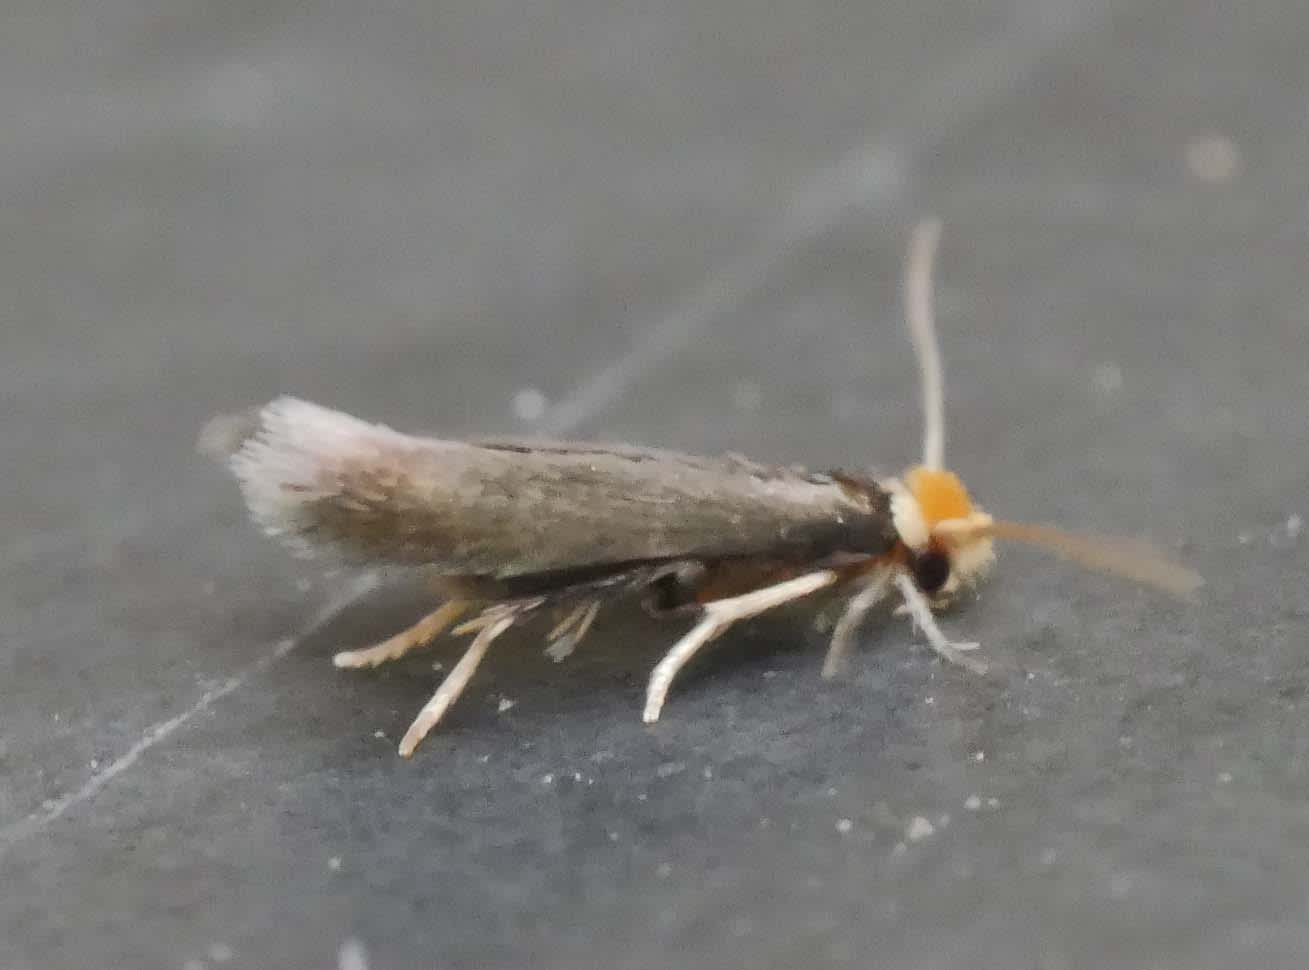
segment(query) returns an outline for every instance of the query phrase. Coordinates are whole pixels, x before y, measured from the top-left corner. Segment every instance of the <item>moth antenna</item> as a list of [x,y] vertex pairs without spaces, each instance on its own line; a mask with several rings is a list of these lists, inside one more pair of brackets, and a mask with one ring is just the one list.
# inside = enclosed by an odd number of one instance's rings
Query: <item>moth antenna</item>
[[1049,525],[1004,521],[995,521],[977,526],[964,524],[957,530],[944,523],[937,528],[944,535],[961,539],[990,536],[1044,549],[1091,570],[1120,577],[1167,592],[1179,598],[1190,600],[1205,582],[1197,572],[1172,561],[1150,543],[1140,539],[1070,533]]
[[907,320],[919,368],[923,407],[924,427],[922,465],[930,469],[942,469],[944,462],[944,376],[940,350],[935,328],[933,297],[933,269],[942,227],[941,219],[933,217],[920,221],[913,231],[907,256],[904,282]]

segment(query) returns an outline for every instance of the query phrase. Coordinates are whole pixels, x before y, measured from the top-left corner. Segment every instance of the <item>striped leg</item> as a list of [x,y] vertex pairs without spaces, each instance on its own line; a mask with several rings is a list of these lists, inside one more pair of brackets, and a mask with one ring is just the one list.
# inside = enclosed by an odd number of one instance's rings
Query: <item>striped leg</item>
[[963,643],[952,643],[936,624],[929,602],[907,574],[898,571],[893,581],[903,597],[905,606],[913,622],[923,633],[929,645],[941,658],[978,674],[985,674],[988,668],[986,663],[967,656],[965,652],[977,649],[979,644],[973,642]]
[[457,700],[472,677],[492,642],[513,624],[517,616],[510,614],[497,617],[487,625],[481,628],[465,653],[447,676],[433,696],[421,710],[401,740],[398,753],[403,757],[410,757],[420,742],[438,723],[448,708]]
[[378,644],[365,648],[340,652],[333,657],[333,664],[339,668],[367,668],[398,659],[409,652],[430,642],[469,608],[469,601],[450,600],[409,628]]
[[889,594],[891,583],[891,571],[878,571],[869,578],[858,593],[850,599],[834,630],[822,670],[822,678],[831,680],[843,671],[853,647],[854,639],[858,626],[870,610]]

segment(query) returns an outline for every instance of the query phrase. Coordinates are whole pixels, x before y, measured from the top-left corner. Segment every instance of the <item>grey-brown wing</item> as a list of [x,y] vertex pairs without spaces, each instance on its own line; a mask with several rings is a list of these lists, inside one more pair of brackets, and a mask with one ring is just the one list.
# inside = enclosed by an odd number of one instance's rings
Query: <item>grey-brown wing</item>
[[738,458],[705,458],[649,449],[554,441],[504,441],[464,442],[409,436],[298,400],[282,398],[262,409],[259,428],[230,459],[255,520],[302,551],[330,550],[356,561],[427,566],[442,574],[503,578],[636,563],[763,554],[783,558],[819,557],[838,551],[880,553],[895,542],[885,494],[874,486],[855,490],[830,478],[762,467]]

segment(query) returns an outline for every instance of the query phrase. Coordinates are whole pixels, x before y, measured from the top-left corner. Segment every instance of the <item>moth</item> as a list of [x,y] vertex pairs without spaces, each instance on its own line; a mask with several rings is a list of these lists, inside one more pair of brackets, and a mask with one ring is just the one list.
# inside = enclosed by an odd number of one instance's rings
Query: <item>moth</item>
[[617,591],[636,590],[655,614],[690,614],[695,622],[653,669],[644,698],[643,721],[658,721],[673,680],[698,651],[738,622],[829,589],[847,596],[821,670],[830,679],[846,664],[860,622],[874,606],[892,597],[942,659],[978,673],[986,671],[973,643],[950,641],[933,614],[979,582],[993,565],[995,538],[1037,545],[1072,561],[1186,597],[1203,581],[1143,541],[1069,534],[1049,526],[994,519],[975,503],[958,476],[944,468],[944,381],[932,310],[932,266],[941,224],[927,219],[912,233],[905,273],[906,314],[920,372],[924,415],[923,460],[896,479],[855,471],[818,472],[760,464],[736,455],[704,457],[633,446],[547,440],[453,440],[409,435],[295,398],[280,397],[243,419],[219,416],[201,435],[201,449],[221,455],[235,474],[253,521],[299,554],[367,567],[395,566],[421,569],[443,602],[415,625],[378,644],[334,655],[338,668],[370,668],[403,656],[448,630],[474,638],[404,735],[398,753],[407,758],[463,692],[491,645],[511,627],[547,610],[561,617],[545,634],[547,654],[563,661],[587,635],[603,602]]

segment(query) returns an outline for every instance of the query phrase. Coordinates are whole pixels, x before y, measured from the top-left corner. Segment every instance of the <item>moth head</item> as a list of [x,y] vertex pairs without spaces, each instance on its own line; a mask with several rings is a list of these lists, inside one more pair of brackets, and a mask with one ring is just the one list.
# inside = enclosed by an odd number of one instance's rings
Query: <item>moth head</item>
[[975,585],[988,571],[995,559],[990,530],[993,519],[976,505],[958,475],[942,469],[914,466],[905,473],[902,480],[890,483],[892,520],[908,555],[908,565],[917,585],[928,595],[949,595],[964,587]]
[[906,554],[906,565],[916,584],[926,595],[947,598],[962,588],[971,587],[986,575],[994,561],[993,540],[997,538],[1042,549],[1093,571],[1113,575],[1190,600],[1204,583],[1198,573],[1174,562],[1147,541],[1137,538],[1071,533],[1050,525],[997,520],[975,505],[958,476],[947,471],[916,466],[904,474],[903,480],[886,483],[891,495],[891,517]]

